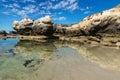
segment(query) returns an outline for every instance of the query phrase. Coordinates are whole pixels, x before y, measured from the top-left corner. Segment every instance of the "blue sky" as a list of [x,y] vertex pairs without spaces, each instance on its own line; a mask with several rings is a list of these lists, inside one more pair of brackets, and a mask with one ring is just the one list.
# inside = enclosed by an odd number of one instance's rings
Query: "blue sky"
[[54,23],[70,24],[79,22],[84,18],[89,15],[109,9],[119,4],[120,4],[120,0],[0,0],[0,30],[4,30],[8,31],[12,30],[12,24],[14,20],[21,20],[23,18],[27,17],[35,20],[46,15],[52,16],[51,17]]

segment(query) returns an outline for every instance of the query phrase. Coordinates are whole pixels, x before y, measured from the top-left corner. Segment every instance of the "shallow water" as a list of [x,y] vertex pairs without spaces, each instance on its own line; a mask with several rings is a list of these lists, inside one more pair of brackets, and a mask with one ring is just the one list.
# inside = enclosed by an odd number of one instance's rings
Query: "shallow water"
[[26,40],[10,39],[4,40],[0,39],[0,80],[119,80],[120,78],[120,49],[106,47],[94,46],[88,45],[84,45],[77,43],[71,43],[63,41],[53,40],[49,40],[45,42],[39,42]]

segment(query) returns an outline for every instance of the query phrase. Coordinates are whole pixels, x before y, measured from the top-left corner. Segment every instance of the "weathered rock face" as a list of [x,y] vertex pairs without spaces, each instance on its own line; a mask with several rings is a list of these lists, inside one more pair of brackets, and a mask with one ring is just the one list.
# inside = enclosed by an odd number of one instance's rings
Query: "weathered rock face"
[[[120,5],[118,5],[118,6],[109,10],[104,11],[100,13],[95,14],[87,17],[84,19],[79,23],[67,28],[67,30],[74,34],[79,35],[90,35],[105,34],[119,34],[120,32]],[[76,33],[78,32],[81,34]]]
[[42,34],[47,36],[51,36],[54,32],[55,31],[53,27],[53,24],[49,16],[45,16],[45,17],[39,19],[35,21],[34,22],[32,28],[33,26],[33,31],[35,35],[42,35]]
[[56,24],[54,24],[55,32],[55,34],[59,34],[66,35],[67,34],[66,27],[69,27],[70,25]]
[[42,35],[51,36],[54,32],[53,28],[53,24],[49,16],[46,16],[44,17],[34,21],[30,19],[26,18],[22,19],[24,20],[18,21],[14,21],[13,26],[13,27],[19,34],[24,35]]
[[83,35],[83,31],[80,29],[79,29],[75,27],[79,25],[77,24],[66,25],[58,24],[54,24],[55,30],[55,34],[57,34],[67,36],[78,36]]
[[18,21],[14,21],[13,26],[13,27],[19,34],[24,35],[29,35],[33,32],[32,31],[33,20],[26,18],[22,19],[24,20]]
[[1,30],[0,33],[0,35],[5,36],[7,35],[7,32],[5,30]]

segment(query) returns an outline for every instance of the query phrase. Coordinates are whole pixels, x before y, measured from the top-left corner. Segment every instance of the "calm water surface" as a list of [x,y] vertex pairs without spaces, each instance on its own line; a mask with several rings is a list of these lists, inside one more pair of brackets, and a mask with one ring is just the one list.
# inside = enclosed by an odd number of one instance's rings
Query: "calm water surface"
[[4,40],[0,39],[0,80],[119,80],[120,78],[120,49],[104,47],[87,45],[83,45],[78,43],[71,43],[63,41],[51,40],[49,40],[45,42],[41,42],[31,41],[25,40],[11,39]]

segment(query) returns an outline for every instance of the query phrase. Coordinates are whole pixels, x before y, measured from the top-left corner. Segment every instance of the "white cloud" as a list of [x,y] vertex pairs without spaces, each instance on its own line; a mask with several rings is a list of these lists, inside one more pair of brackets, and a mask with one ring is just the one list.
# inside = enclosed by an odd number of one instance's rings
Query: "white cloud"
[[27,17],[27,15],[26,11],[22,10],[18,11],[17,10],[17,15],[19,15],[23,17]]
[[21,7],[16,3],[11,4],[15,7],[19,7],[17,8]]
[[40,12],[39,10],[39,14],[44,15],[52,15],[52,13],[48,11],[47,13],[45,10],[41,10]]
[[77,2],[77,0],[68,0],[70,3],[71,4],[75,2]]
[[49,11],[41,10],[38,12],[38,14],[43,15],[51,15],[49,16],[61,15],[63,13],[61,12],[55,12],[53,13]]
[[69,3],[68,1],[66,2],[67,1],[62,1],[60,2],[54,6],[53,5],[53,9],[65,8]]
[[7,0],[1,0],[1,2],[7,2]]
[[18,15],[22,17],[27,17],[27,14],[25,10],[21,10],[15,8],[11,9],[12,12],[10,13]]
[[81,12],[82,10],[83,14],[87,14],[91,13],[93,8],[95,7],[93,6],[94,7],[87,6],[84,8],[79,7],[81,8],[79,8]]
[[[50,1],[46,1],[39,4],[40,7],[44,9],[54,10],[55,9],[59,9],[64,10],[67,11],[65,10],[69,11],[73,11],[77,9],[78,9],[78,1],[76,0],[60,0],[62,1],[57,0],[54,0]],[[53,4],[52,1],[59,1],[55,4]]]
[[87,9],[85,8],[80,8],[82,7],[78,8],[81,10],[79,11],[85,11]]
[[54,20],[63,21],[61,20],[66,20],[66,17],[62,17],[64,16],[60,17],[52,18]]
[[[79,10],[85,14],[87,14],[91,12],[91,7],[87,6],[84,8],[81,7],[77,4],[79,4],[78,1],[80,0],[42,0],[42,2],[36,2],[36,0],[0,0],[6,3],[2,4],[4,8],[3,10],[5,10],[3,13],[1,9],[1,13],[8,15],[8,14],[13,15],[24,17],[28,16],[32,14],[35,16],[35,15],[39,16],[40,15],[49,15],[53,17],[53,16],[55,17],[54,20],[66,20],[66,18],[62,16],[62,12],[66,11],[68,12],[72,12],[76,10]],[[8,1],[12,1],[12,5],[11,3],[8,3]],[[58,18],[55,16],[61,16],[63,17],[58,17]],[[22,3],[26,5],[21,5]],[[26,2],[30,2],[29,4]]]
[[73,3],[73,4],[67,7],[66,9],[72,11],[73,11],[77,9],[78,9],[78,3]]
[[28,13],[33,13],[38,11],[39,10],[38,7],[37,7],[34,5],[29,5],[24,7],[23,6],[23,10],[24,10]]
[[15,15],[15,14],[22,17],[26,17],[30,14],[32,14],[36,13],[36,15],[38,11],[39,13],[39,7],[35,6],[37,5],[29,4],[30,5],[20,7],[18,4],[14,3],[12,4],[2,5],[6,8],[6,12],[2,12],[2,14],[4,14],[9,15],[7,14]]
[[57,0],[52,0],[50,1],[55,2]]
[[8,15],[11,13],[4,11],[6,12],[2,12],[3,14]]
[[20,0],[25,3],[28,2],[36,3],[35,2],[37,1],[33,0]]
[[82,14],[87,14],[91,13],[91,11],[86,11]]
[[12,8],[11,11],[15,13],[19,10],[15,8]]
[[51,10],[53,6],[52,2],[48,1],[46,6],[48,7],[46,9],[50,11],[50,8]]
[[7,8],[12,8],[16,7],[17,8],[21,8],[19,7],[21,6],[16,3],[12,3],[14,4],[10,4],[2,5]]
[[7,2],[11,1],[14,2],[18,2],[20,0],[0,0],[0,2]]
[[52,2],[48,1],[44,2],[43,2],[39,4],[39,7],[43,9],[51,11],[49,10],[52,9],[53,5]]
[[93,9],[95,6],[91,7],[92,6],[87,6],[85,8],[79,7],[79,8],[81,11],[85,11]]
[[47,4],[47,2],[41,2],[43,3],[39,3],[40,8],[42,6],[46,6]]

